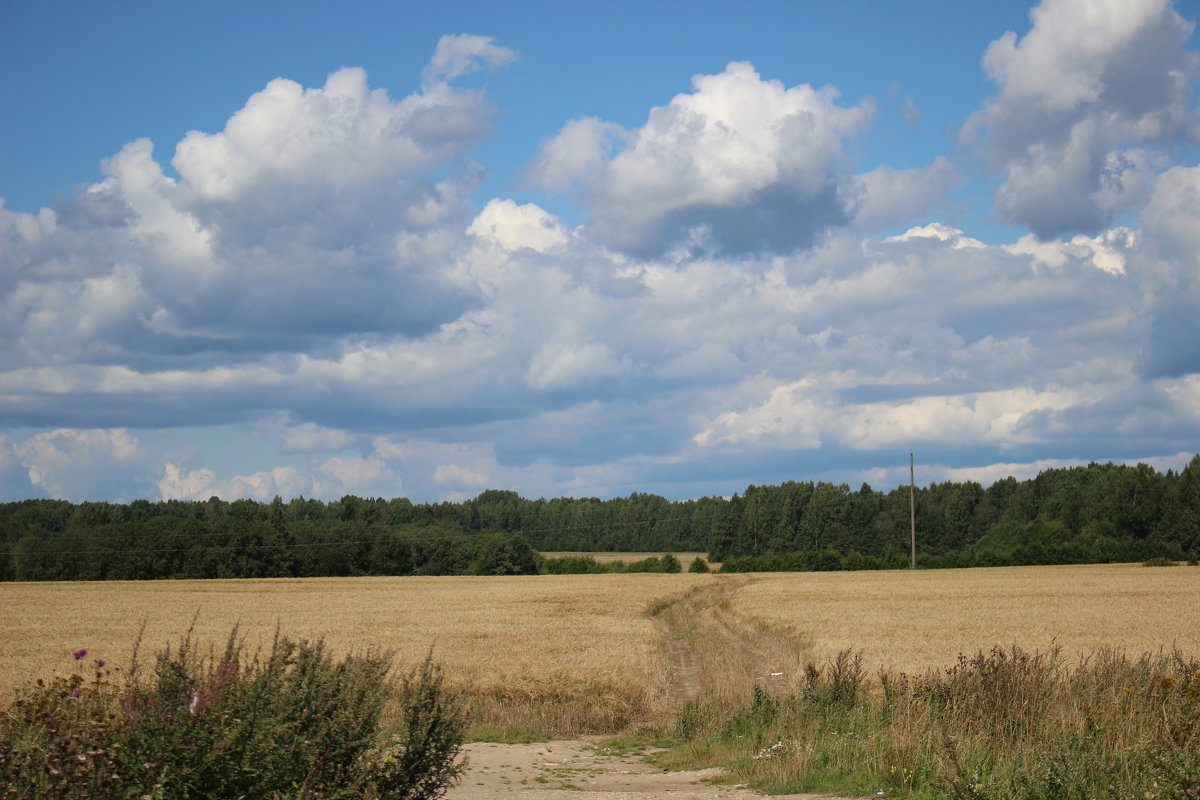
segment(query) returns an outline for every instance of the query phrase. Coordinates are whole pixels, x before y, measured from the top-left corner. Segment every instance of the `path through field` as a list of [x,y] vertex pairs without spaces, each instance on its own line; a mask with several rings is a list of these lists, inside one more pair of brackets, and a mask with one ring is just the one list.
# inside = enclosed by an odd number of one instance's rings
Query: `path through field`
[[[477,743],[465,747],[470,762],[468,772],[461,783],[446,794],[447,800],[487,800],[492,797],[513,800],[754,800],[762,796],[741,787],[713,785],[705,781],[719,776],[720,770],[668,772],[645,763],[636,756],[621,755],[607,751],[593,739],[517,745]],[[795,794],[771,796],[777,800],[839,800],[826,795]]]
[[[722,770],[668,771],[648,764],[638,756],[612,751],[595,738],[530,744],[473,743],[465,748],[470,767],[462,782],[445,796],[450,800],[484,800],[488,798],[509,798],[513,800],[753,800],[762,796],[744,787],[714,784]],[[788,672],[796,669],[795,652],[768,637],[755,637],[754,631],[730,614],[725,601],[748,581],[743,578],[723,580],[692,592],[662,609],[653,618],[672,660],[672,683],[678,707],[707,692],[742,690],[757,683],[781,692],[789,685]],[[796,794],[771,796],[779,800],[847,800],[828,795]],[[714,677],[728,681],[731,672],[743,678],[739,686],[713,686]]]

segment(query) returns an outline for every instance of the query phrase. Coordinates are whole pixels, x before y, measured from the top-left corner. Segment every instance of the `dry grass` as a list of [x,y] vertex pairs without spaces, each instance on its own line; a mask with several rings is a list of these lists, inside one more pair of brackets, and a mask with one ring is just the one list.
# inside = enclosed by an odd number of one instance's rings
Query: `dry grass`
[[912,673],[953,663],[956,655],[1015,643],[1029,650],[1060,646],[1068,656],[1114,647],[1136,655],[1174,644],[1191,655],[1200,647],[1200,568],[1153,569],[1108,565],[906,572],[797,573],[735,576],[632,574],[490,578],[471,577],[0,584],[0,693],[71,667],[70,653],[82,647],[118,666],[125,662],[139,627],[145,620],[144,654],[175,640],[198,612],[197,636],[203,641],[222,642],[236,621],[252,646],[269,638],[278,622],[291,637],[324,637],[335,651],[359,651],[372,646],[396,650],[401,663],[413,664],[432,646],[452,682],[471,684],[481,724],[534,727],[561,735],[618,730],[632,723],[659,720],[671,712],[671,670],[666,648],[646,612],[653,602],[714,584],[664,615],[698,655],[700,678],[710,686],[728,680],[730,697],[775,671],[793,686],[804,660],[821,663],[846,647],[862,651],[868,675],[880,666]]
[[114,665],[124,664],[142,621],[146,624],[142,647],[144,656],[175,640],[198,612],[196,635],[202,641],[221,643],[236,622],[252,647],[268,641],[278,623],[292,638],[323,637],[336,652],[359,651],[373,646],[395,650],[401,663],[412,664],[432,646],[451,683],[471,684],[480,724],[533,727],[561,734],[617,731],[633,721],[669,713],[669,664],[646,608],[654,601],[713,579],[708,575],[650,575],[541,576],[526,578],[454,577],[0,584],[0,689],[7,697],[13,688],[72,667],[71,652],[83,647]]
[[912,673],[951,664],[959,652],[970,654],[1016,643],[1026,649],[1048,650],[1057,645],[1067,657],[1111,648],[1137,654],[1174,646],[1195,655],[1200,648],[1200,569],[1188,567],[1151,569],[1136,565],[1084,565],[953,570],[780,574],[763,575],[730,597],[729,608],[741,618],[791,640],[809,644],[811,660],[823,661],[844,648],[861,650],[869,673],[881,666]]

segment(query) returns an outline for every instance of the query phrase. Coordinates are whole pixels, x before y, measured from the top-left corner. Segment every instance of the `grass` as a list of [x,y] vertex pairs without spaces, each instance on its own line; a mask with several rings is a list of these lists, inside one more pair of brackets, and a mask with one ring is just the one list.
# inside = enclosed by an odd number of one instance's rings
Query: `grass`
[[[843,650],[861,654],[863,673],[876,683],[879,670],[910,675],[953,668],[957,654],[990,653],[993,646],[1051,653],[1064,665],[1109,648],[1134,657],[1179,647],[1194,657],[1200,623],[1200,569],[1150,570],[1136,564],[963,570],[766,574],[750,576],[680,574],[404,578],[0,584],[0,691],[6,695],[37,677],[51,677],[68,654],[82,647],[120,667],[139,627],[145,622],[144,646],[150,652],[171,642],[199,611],[195,636],[199,645],[219,644],[235,622],[251,648],[268,644],[278,623],[292,636],[323,640],[333,653],[351,653],[374,647],[394,651],[399,663],[416,663],[432,648],[451,686],[470,688],[475,737],[567,737],[655,727],[677,737],[706,735],[707,720],[733,718],[752,699],[754,685],[763,684],[775,697],[804,696],[809,663],[825,670]],[[676,708],[677,675],[655,622],[666,624],[696,659],[692,672],[701,683],[695,703]]]
[[674,732],[682,743],[653,758],[669,768],[726,767],[729,778],[768,793],[816,792],[962,800],[1200,798],[1200,668],[1195,631],[1200,629],[1200,572],[1147,570],[1132,566],[1054,567],[932,572],[745,577],[700,587],[657,610],[660,619],[695,652],[703,690],[680,709]]
[[1200,796],[1200,660],[1175,650],[1135,656],[1105,650],[1075,661],[1064,660],[1058,652],[1033,652],[1014,647],[957,659],[948,668],[915,675],[885,672],[873,678],[859,674],[854,692],[853,655],[845,650],[841,661],[812,666],[818,673],[803,692],[776,697],[760,691],[734,713],[708,719],[705,729],[693,732],[683,745],[657,757],[658,763],[672,767],[727,766],[731,778],[767,793],[830,792],[855,796],[882,794],[899,797],[975,800],[1064,800],[1088,798],[1182,800]]
[[495,725],[474,724],[466,732],[465,741],[471,742],[511,744],[525,744],[551,741],[556,737],[546,732],[535,728],[515,726],[509,727],[503,727]]

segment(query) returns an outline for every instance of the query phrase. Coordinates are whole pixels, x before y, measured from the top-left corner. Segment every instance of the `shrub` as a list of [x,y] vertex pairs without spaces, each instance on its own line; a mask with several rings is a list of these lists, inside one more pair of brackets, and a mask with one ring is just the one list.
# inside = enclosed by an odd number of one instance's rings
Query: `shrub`
[[457,779],[462,766],[457,760],[465,723],[460,698],[443,687],[441,672],[429,659],[399,679],[400,720],[383,725],[383,710],[396,694],[390,655],[374,652],[334,659],[322,641],[294,641],[277,635],[267,653],[247,653],[235,628],[220,655],[201,655],[189,634],[157,656],[151,675],[140,676],[135,656],[122,682],[98,659],[90,681],[81,672],[24,690],[0,719],[0,783],[3,797],[107,798],[151,796],[157,798],[237,797],[369,798],[434,798]]
[[698,574],[710,573],[711,569],[707,562],[702,557],[698,556],[691,562],[688,572],[693,573],[700,573]]

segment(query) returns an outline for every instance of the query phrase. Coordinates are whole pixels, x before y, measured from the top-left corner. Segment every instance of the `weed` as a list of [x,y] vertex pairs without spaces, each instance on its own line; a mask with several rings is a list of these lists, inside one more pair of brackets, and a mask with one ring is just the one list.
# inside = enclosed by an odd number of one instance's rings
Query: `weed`
[[1083,800],[1087,798],[1189,800],[1200,798],[1200,662],[1176,650],[1130,657],[1116,651],[1100,651],[1068,664],[1057,651],[1037,652],[1014,646],[968,656],[961,654],[949,668],[911,675],[880,670],[877,686],[864,682],[855,653],[845,652],[820,667],[810,664],[802,684],[792,696],[772,697],[758,686],[741,708],[658,761],[676,766],[724,765],[739,779],[764,792],[829,792],[862,795],[880,792],[915,798],[953,798],[957,800]]
[[[94,676],[88,681],[81,671],[24,689],[0,719],[0,798],[235,797],[291,796],[308,798],[383,797],[410,800],[436,797],[457,779],[462,767],[458,757],[464,723],[462,698],[444,688],[441,671],[429,658],[398,680],[398,724],[382,725],[383,711],[394,695],[390,656],[376,651],[335,660],[320,641],[293,641],[277,633],[267,653],[247,653],[235,627],[220,654],[201,654],[189,633],[157,655],[152,673],[142,678],[134,660],[123,682],[117,682],[104,660],[96,658]],[[82,649],[73,654],[78,664],[88,654]]]

